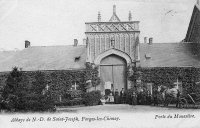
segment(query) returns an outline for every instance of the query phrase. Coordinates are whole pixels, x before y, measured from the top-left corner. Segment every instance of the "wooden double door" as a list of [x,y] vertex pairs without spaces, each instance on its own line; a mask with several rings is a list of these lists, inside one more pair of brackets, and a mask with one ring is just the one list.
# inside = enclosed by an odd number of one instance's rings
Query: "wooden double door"
[[[127,66],[126,62],[122,57],[115,55],[109,55],[101,60],[100,69],[100,76],[102,83],[106,90],[106,88],[111,88],[113,92],[114,91],[117,89],[119,90],[117,91],[121,91],[122,88],[127,89],[127,79],[126,70]],[[109,86],[110,83],[110,87]]]

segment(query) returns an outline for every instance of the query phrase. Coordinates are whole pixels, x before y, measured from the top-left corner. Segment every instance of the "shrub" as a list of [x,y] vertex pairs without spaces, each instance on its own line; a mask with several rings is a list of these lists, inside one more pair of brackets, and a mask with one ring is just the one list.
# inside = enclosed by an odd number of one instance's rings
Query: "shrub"
[[84,98],[84,102],[86,106],[98,105],[100,101],[101,97],[101,92],[99,91],[93,91],[85,93]]
[[60,102],[56,102],[55,105],[58,106],[70,106],[83,105],[84,103],[83,99],[81,98],[79,98],[80,99],[67,100]]
[[69,99],[78,98],[82,97],[83,93],[83,91],[81,90],[70,90],[66,91],[66,92],[65,96],[66,94],[65,98]]
[[54,109],[54,105],[50,97],[47,95],[31,94],[27,96],[24,101],[24,110],[27,111],[43,111],[52,110]]
[[110,89],[105,89],[105,95],[110,95],[111,91]]

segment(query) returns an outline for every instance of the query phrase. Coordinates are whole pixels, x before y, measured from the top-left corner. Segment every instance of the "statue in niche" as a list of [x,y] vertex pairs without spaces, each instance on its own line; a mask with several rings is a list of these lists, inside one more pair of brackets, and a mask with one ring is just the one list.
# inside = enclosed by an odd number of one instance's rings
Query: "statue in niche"
[[111,48],[114,48],[115,42],[115,40],[113,36],[111,39]]

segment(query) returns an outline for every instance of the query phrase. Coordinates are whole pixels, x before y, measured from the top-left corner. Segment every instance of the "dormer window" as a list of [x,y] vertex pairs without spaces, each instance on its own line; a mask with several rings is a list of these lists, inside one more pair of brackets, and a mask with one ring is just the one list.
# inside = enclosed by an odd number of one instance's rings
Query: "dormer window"
[[146,54],[145,55],[146,60],[147,59],[151,59],[151,55],[148,53]]
[[80,60],[80,56],[76,57],[75,56],[74,61],[77,62]]

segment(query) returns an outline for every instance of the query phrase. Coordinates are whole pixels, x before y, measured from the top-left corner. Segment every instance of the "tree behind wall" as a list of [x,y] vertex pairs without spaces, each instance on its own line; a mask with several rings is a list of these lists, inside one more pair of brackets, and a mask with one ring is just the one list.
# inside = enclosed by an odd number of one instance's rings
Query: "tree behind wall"
[[17,109],[21,107],[19,99],[23,96],[26,91],[26,90],[22,84],[21,82],[22,80],[22,72],[17,69],[19,68],[15,67],[14,67],[12,71],[8,76],[8,77],[6,81],[6,86],[4,88],[3,93],[2,95],[5,100],[8,101],[8,108],[11,109]]
[[3,94],[2,94],[4,98],[8,98],[10,94],[16,95],[17,92],[18,94],[18,88],[20,87],[20,83],[22,79],[22,74],[18,69],[17,67],[14,67],[12,71],[8,76],[7,80],[6,81],[6,86],[4,88]]
[[35,73],[34,80],[30,85],[28,84],[29,82],[27,79],[27,75],[21,71],[20,72],[16,66],[10,73],[6,81],[6,84],[3,91],[3,97],[7,102],[7,104],[6,105],[8,110],[25,111],[42,111],[47,110],[53,108],[53,103],[49,101],[51,101],[51,96],[49,92],[47,91],[44,93],[43,93],[45,89],[46,85],[44,74],[40,72],[39,71]]

